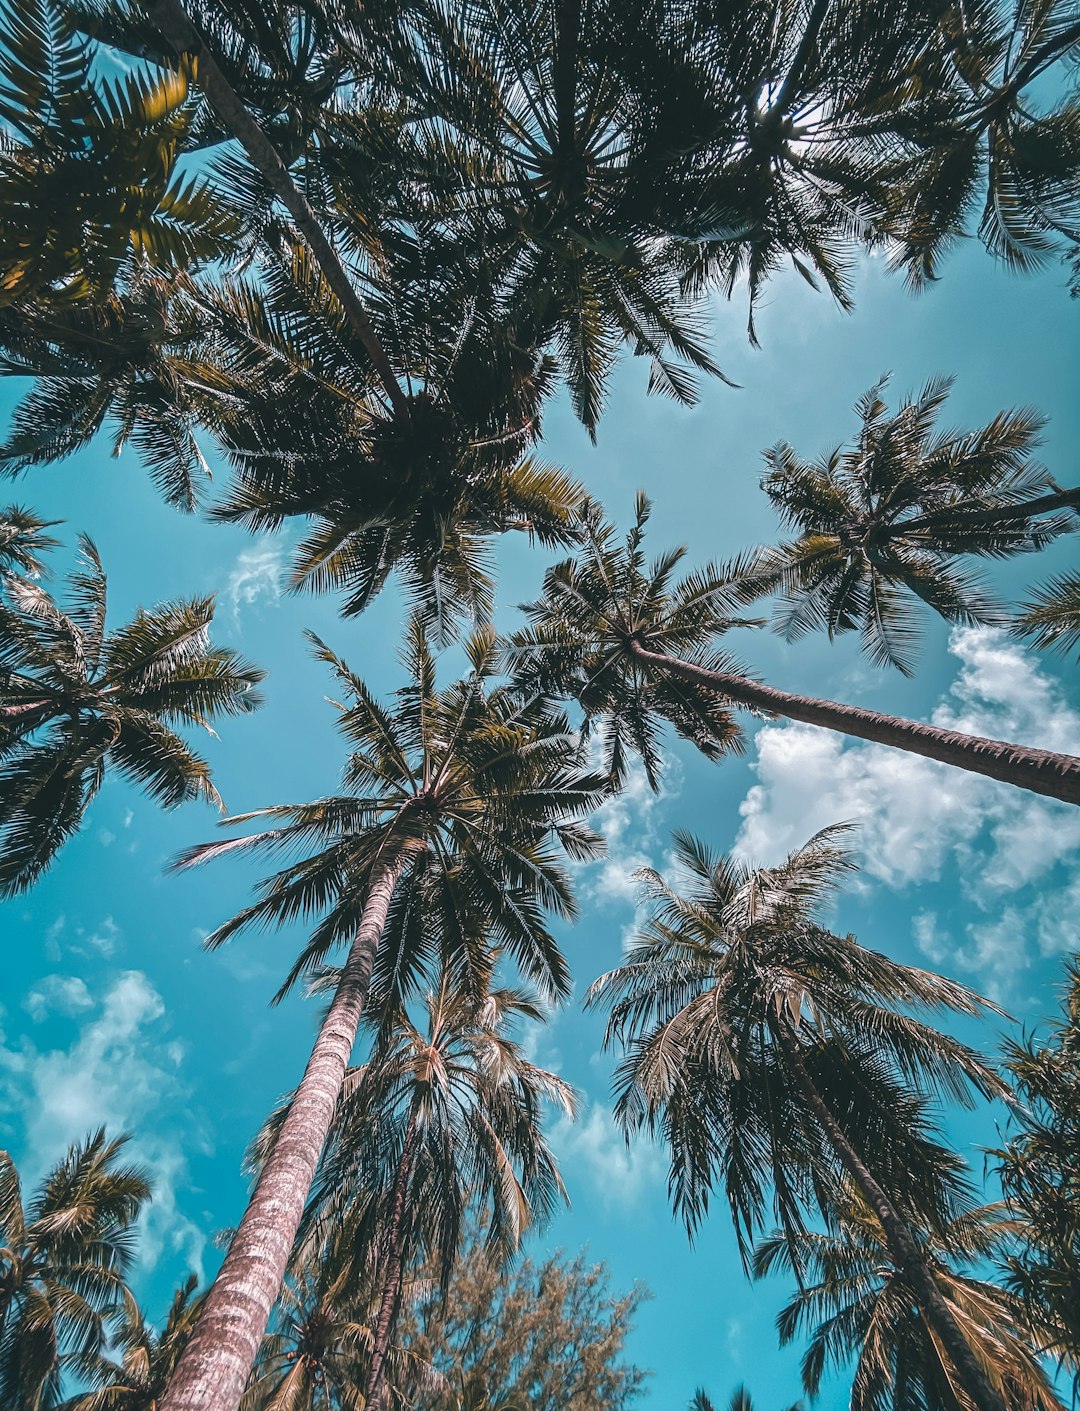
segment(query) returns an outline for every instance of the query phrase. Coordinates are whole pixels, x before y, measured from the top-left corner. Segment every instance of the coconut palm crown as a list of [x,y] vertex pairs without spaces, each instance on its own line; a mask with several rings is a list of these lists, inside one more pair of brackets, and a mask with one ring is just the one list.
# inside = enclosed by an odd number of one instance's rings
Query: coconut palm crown
[[784,592],[776,625],[790,641],[822,627],[831,636],[858,629],[864,649],[874,662],[912,673],[919,634],[919,600],[951,622],[1004,624],[1008,618],[973,575],[955,562],[962,555],[999,558],[1039,549],[1068,530],[1080,530],[1080,489],[1061,490],[1033,458],[1043,420],[1029,409],[1001,413],[985,426],[972,432],[936,431],[935,422],[948,396],[951,379],[936,379],[890,416],[880,381],[855,404],[862,426],[852,445],[807,463],[784,441],[768,452],[762,486],[785,522],[795,527],[799,538],[775,549],[778,580]]
[[216,717],[250,712],[262,702],[255,687],[264,674],[230,650],[212,645],[208,633],[215,609],[211,598],[160,604],[110,632],[106,630],[107,583],[101,560],[91,539],[79,539],[82,563],[69,579],[66,608],[37,583],[11,576],[0,616],[0,896],[27,890],[50,864],[65,841],[76,832],[110,768],[138,785],[165,808],[199,797],[220,805],[208,763],[193,751],[173,725],[205,727]]
[[704,1217],[717,1184],[725,1189],[744,1254],[767,1206],[770,1189],[785,1230],[798,1233],[806,1201],[827,1206],[839,1171],[796,1079],[799,1061],[813,1069],[813,1082],[835,1106],[838,1123],[873,1150],[872,1164],[899,1204],[928,1200],[930,1218],[940,1218],[963,1195],[954,1158],[935,1140],[925,1101],[937,1091],[967,1103],[972,1092],[999,1093],[1003,1084],[973,1050],[915,1018],[918,1010],[977,1015],[994,1007],[965,987],[931,973],[902,965],[826,928],[819,917],[854,867],[848,824],[824,829],[776,867],[760,868],[714,855],[689,834],[675,834],[675,856],[683,879],[676,887],[648,868],[641,873],[651,911],[624,963],[593,982],[586,1002],[611,1008],[606,1041],[626,1050],[616,1074],[617,1116],[628,1132],[651,1130],[669,1145],[671,1201],[692,1232]]
[[471,670],[464,679],[439,691],[434,663],[421,622],[413,619],[402,651],[410,683],[396,692],[392,706],[381,706],[361,679],[317,637],[310,636],[317,656],[330,666],[347,703],[339,705],[338,726],[351,748],[343,775],[347,792],[305,804],[273,806],[223,820],[224,827],[256,821],[270,825],[250,836],[199,845],[182,854],[177,866],[188,866],[235,852],[305,854],[262,882],[257,900],[210,933],[206,945],[216,948],[247,927],[282,924],[298,917],[317,918],[308,941],[278,992],[281,998],[301,977],[317,975],[335,946],[353,940],[364,906],[366,881],[378,868],[399,855],[404,867],[375,964],[372,992],[388,1002],[404,994],[431,965],[453,953],[468,960],[478,978],[488,974],[484,929],[546,996],[565,995],[569,981],[567,965],[544,920],[545,911],[571,918],[577,909],[558,851],[582,860],[595,856],[603,843],[584,821],[606,796],[607,780],[583,768],[582,747],[564,714],[538,698],[525,705],[505,686],[488,687],[498,662],[494,633],[479,630],[466,644]]

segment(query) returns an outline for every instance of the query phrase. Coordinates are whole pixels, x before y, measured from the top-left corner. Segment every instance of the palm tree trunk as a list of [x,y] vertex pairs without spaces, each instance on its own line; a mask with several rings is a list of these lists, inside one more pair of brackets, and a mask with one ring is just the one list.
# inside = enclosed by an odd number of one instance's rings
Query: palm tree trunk
[[395,376],[384,349],[337,254],[321,228],[309,202],[295,184],[277,151],[262,131],[228,81],[179,0],[150,0],[147,11],[178,55],[193,54],[197,60],[197,82],[220,119],[242,146],[257,170],[291,214],[368,355],[394,409],[407,421],[410,415],[410,403]]
[[365,1411],[381,1411],[384,1395],[384,1372],[387,1353],[399,1305],[403,1281],[405,1257],[404,1240],[404,1219],[408,1196],[408,1183],[411,1172],[418,1120],[418,1112],[415,1102],[410,1113],[392,1196],[390,1221],[387,1237],[387,1270],[376,1325],[371,1363],[365,1397]]
[[329,1010],[321,1027],[304,1074],[242,1220],[169,1385],[160,1411],[236,1411],[277,1295],[335,1109],[365,1003],[374,961],[395,889],[407,860],[404,850],[383,865],[372,877],[360,923]]
[[921,515],[907,520],[897,520],[886,529],[883,536],[888,539],[901,537],[914,530],[954,525],[964,527],[1005,523],[1036,517],[1059,509],[1070,508],[1080,511],[1080,488],[1073,487],[1044,495],[1027,501],[979,509],[969,509],[962,504]]
[[881,1224],[893,1262],[917,1300],[924,1319],[942,1344],[965,1391],[980,1411],[1006,1411],[1006,1405],[958,1325],[931,1272],[908,1225],[849,1140],[805,1068],[800,1046],[782,1024],[772,1028],[787,1056],[806,1102],[840,1161]]
[[709,688],[743,705],[910,752],[1080,806],[1080,758],[1036,748],[958,732],[841,703],[790,693],[736,674],[715,671],[648,648],[632,639],[628,648],[641,664]]

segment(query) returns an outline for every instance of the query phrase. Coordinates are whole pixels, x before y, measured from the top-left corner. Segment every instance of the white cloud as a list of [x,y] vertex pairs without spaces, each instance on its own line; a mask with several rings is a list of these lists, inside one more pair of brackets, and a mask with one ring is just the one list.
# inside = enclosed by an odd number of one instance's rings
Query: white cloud
[[635,1136],[629,1147],[614,1120],[611,1109],[594,1102],[575,1122],[561,1117],[552,1130],[551,1140],[573,1199],[573,1167],[581,1171],[602,1203],[607,1206],[627,1207],[636,1204],[647,1191],[662,1197],[665,1167],[663,1155],[657,1144],[643,1136]]
[[80,977],[54,974],[45,977],[28,992],[22,1004],[35,1023],[43,1021],[51,1012],[71,1016],[93,1006],[93,1001],[85,983]]
[[[824,825],[848,819],[861,823],[865,871],[893,887],[940,878],[943,869],[959,859],[973,894],[1006,893],[1037,879],[1080,849],[1080,812],[993,780],[883,746],[861,743],[809,725],[790,723],[764,726],[755,736],[757,781],[740,807],[742,820],[735,851],[758,862],[773,862]],[[1064,703],[1056,686],[1019,647],[993,628],[966,628],[953,631],[949,649],[962,665],[956,679],[931,717],[936,725],[1080,754],[1080,715]]]
[[597,900],[635,904],[641,889],[635,873],[641,868],[653,865],[652,851],[656,841],[655,815],[659,796],[650,788],[644,769],[638,766],[631,770],[620,793],[603,804],[592,820],[605,839],[608,850],[597,864],[590,888],[591,895]]
[[229,603],[234,622],[239,622],[241,607],[250,607],[263,600],[276,601],[280,596],[280,583],[286,552],[286,546],[283,537],[266,535],[252,547],[244,550],[237,557],[226,581],[225,596]]
[[[140,1259],[151,1268],[165,1249],[184,1253],[188,1266],[200,1272],[205,1236],[179,1211],[176,1192],[187,1178],[185,1151],[172,1126],[166,1136],[151,1130],[165,1103],[171,1112],[182,1110],[184,1090],[175,1070],[182,1054],[171,1044],[162,1046],[160,1030],[166,1006],[143,972],[129,970],[116,976],[99,1001],[80,991],[76,1001],[80,1009],[92,1011],[70,1047],[42,1051],[25,1038],[19,1048],[0,1048],[0,1089],[8,1106],[21,1117],[24,1137],[20,1163],[28,1185],[61,1158],[69,1143],[104,1124],[111,1136],[132,1131],[131,1157],[149,1168],[155,1196],[142,1221]],[[32,1014],[35,991],[26,1000]]]

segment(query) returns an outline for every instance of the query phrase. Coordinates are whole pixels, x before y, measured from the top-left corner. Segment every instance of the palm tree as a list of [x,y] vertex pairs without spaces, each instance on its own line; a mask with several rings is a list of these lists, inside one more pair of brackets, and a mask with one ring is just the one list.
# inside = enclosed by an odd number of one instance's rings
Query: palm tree
[[213,646],[208,638],[215,605],[210,598],[162,604],[148,611],[140,609],[125,626],[106,632],[106,577],[94,543],[80,536],[81,566],[68,580],[69,602],[65,609],[39,585],[17,577],[7,579],[7,602],[0,602],[0,872],[0,896],[27,890],[50,864],[65,841],[77,831],[110,766],[168,808],[199,797],[221,805],[208,765],[171,727],[175,724],[208,726],[216,716],[247,713],[262,703],[255,687],[264,674],[230,650]]
[[71,1144],[65,1157],[46,1175],[28,1205],[24,1204],[16,1167],[6,1150],[0,1155],[0,1403],[24,1411],[44,1411],[58,1404],[62,1365],[68,1361],[81,1368],[103,1350],[108,1317],[125,1293],[124,1280],[131,1264],[135,1221],[151,1192],[143,1171],[134,1166],[117,1164],[127,1137],[108,1140],[102,1128],[82,1142]]
[[1003,412],[976,432],[935,432],[935,424],[952,382],[938,378],[890,417],[879,382],[855,404],[862,426],[852,446],[809,463],[784,441],[767,453],[763,489],[799,538],[773,551],[784,596],[779,625],[789,641],[815,628],[825,628],[830,636],[858,627],[865,650],[875,662],[911,674],[919,627],[911,599],[921,600],[949,621],[1003,624],[1006,619],[975,578],[953,562],[960,555],[1002,558],[1043,547],[1064,531],[1080,529],[1080,489],[1059,490],[1031,457],[1042,422],[1031,411]]
[[[310,1206],[319,1227],[348,1227],[359,1251],[373,1250],[379,1300],[363,1404],[371,1411],[380,1411],[386,1398],[385,1366],[400,1305],[406,1267],[425,1250],[445,1285],[453,1271],[468,1211],[478,1206],[486,1211],[487,1247],[499,1264],[514,1258],[527,1228],[545,1222],[565,1190],[542,1131],[543,1107],[549,1102],[572,1117],[576,1107],[575,1093],[563,1080],[530,1062],[511,1032],[520,1021],[542,1022],[544,1011],[525,991],[502,988],[463,989],[445,970],[425,998],[425,1023],[419,1027],[404,1008],[381,1020],[374,1050],[367,1063],[347,1075],[334,1126]],[[287,1106],[266,1135],[270,1142]]]
[[106,296],[131,255],[156,268],[174,268],[220,257],[228,250],[236,225],[232,214],[212,193],[205,179],[178,174],[175,164],[186,142],[191,118],[186,77],[178,70],[129,74],[115,83],[93,73],[94,46],[77,32],[73,14],[54,0],[11,0],[0,27],[0,114],[6,133],[0,159],[0,308],[37,312]]
[[[891,1407],[918,1406],[929,1411],[960,1411],[973,1405],[943,1345],[893,1260],[880,1224],[864,1201],[854,1197],[831,1215],[825,1232],[806,1231],[795,1248],[780,1233],[760,1242],[754,1253],[754,1274],[758,1277],[784,1270],[798,1273],[801,1288],[777,1318],[782,1344],[790,1344],[803,1329],[813,1330],[802,1361],[803,1384],[810,1397],[817,1397],[826,1368],[857,1359],[850,1401],[852,1411],[891,1411]],[[924,1235],[920,1246],[952,1316],[1004,1404],[1019,1411],[1062,1411],[1026,1327],[1022,1300],[999,1287],[955,1267],[989,1257],[1001,1239],[992,1209],[959,1216],[937,1237]]]
[[193,848],[180,861],[184,866],[235,851],[318,849],[265,881],[261,898],[213,932],[207,944],[218,945],[245,927],[324,913],[281,990],[321,965],[335,944],[348,944],[348,954],[305,1072],[165,1401],[163,1411],[234,1411],[276,1296],[336,1107],[370,983],[389,1001],[407,993],[423,970],[441,956],[462,967],[462,976],[486,974],[484,935],[490,936],[546,995],[565,994],[569,981],[565,961],[545,924],[544,910],[571,916],[575,905],[553,843],[577,857],[594,856],[600,841],[582,822],[605,796],[605,780],[581,770],[582,748],[563,715],[541,700],[522,706],[506,687],[484,689],[496,666],[493,634],[481,633],[469,641],[470,676],[440,693],[423,629],[414,621],[407,643],[408,684],[385,710],[346,665],[316,643],[352,703],[342,708],[341,727],[353,747],[344,776],[347,793],[308,804],[272,807],[233,821],[264,818],[271,826],[252,836]]
[[409,420],[404,422],[374,394],[367,351],[356,339],[335,297],[302,251],[294,251],[290,265],[267,265],[258,288],[243,286],[225,293],[219,359],[231,395],[214,403],[212,428],[234,467],[235,483],[216,514],[260,530],[278,526],[288,516],[308,516],[314,525],[295,556],[293,587],[345,589],[345,613],[360,613],[397,568],[407,593],[444,638],[452,634],[460,612],[486,619],[493,601],[485,547],[492,534],[517,528],[549,544],[570,543],[583,491],[573,479],[528,455],[539,436],[542,408],[551,383],[550,362],[514,342],[467,260],[452,272],[418,247],[393,262],[386,289],[370,298],[371,317],[395,366],[409,386]]
[[647,566],[641,545],[651,505],[639,493],[634,527],[622,548],[595,505],[584,515],[582,555],[547,570],[542,597],[525,608],[532,625],[512,635],[507,652],[520,688],[573,695],[588,717],[605,723],[609,767],[616,779],[624,773],[628,749],[639,753],[653,782],[659,769],[658,716],[712,758],[739,747],[738,733],[729,710],[735,704],[895,747],[1073,803],[1080,803],[1080,759],[1043,750],[969,735],[852,706],[788,692],[750,679],[729,657],[709,650],[715,637],[746,621],[732,615],[771,584],[769,557],[749,554],[729,565],[710,565],[677,583],[671,578],[686,550],[674,549]]
[[1014,635],[1031,639],[1037,647],[1054,648],[1067,652],[1080,646],[1080,572],[1067,572],[1057,576],[1039,588],[1022,606],[1022,610],[1013,625]]
[[802,1213],[809,1202],[828,1210],[843,1180],[853,1183],[878,1220],[895,1267],[946,1350],[963,1388],[980,1411],[1002,1411],[1004,1405],[949,1309],[912,1228],[913,1222],[943,1223],[962,1195],[956,1158],[935,1141],[927,1120],[926,1097],[935,1090],[969,1101],[971,1088],[984,1096],[1001,1095],[1006,1086],[972,1049],[915,1018],[919,1011],[975,1015],[994,1006],[955,982],[895,962],[823,927],[818,916],[854,863],[847,847],[848,824],[819,832],[777,867],[756,869],[712,854],[692,836],[676,834],[676,860],[687,882],[678,892],[650,869],[642,873],[651,907],[644,930],[622,965],[595,981],[587,1002],[611,1006],[606,1042],[619,1042],[627,1053],[616,1074],[617,1116],[628,1134],[645,1129],[662,1135],[670,1150],[669,1190],[691,1233],[705,1214],[715,1184],[725,1187],[741,1249],[761,1223],[769,1187],[786,1237],[797,1239],[805,1230]]
[[1080,106],[1070,88],[1058,89],[1043,78],[1057,65],[1073,61],[1080,43],[1080,21],[1068,0],[1029,4],[1019,1],[1013,5],[972,5],[940,14],[946,42],[924,90],[930,99],[910,133],[918,153],[898,166],[890,195],[889,226],[895,241],[893,259],[916,288],[937,277],[940,257],[964,235],[966,222],[982,200],[978,235],[991,252],[1016,271],[1032,269],[1063,248],[1075,251],[1080,233]]
[[129,1290],[123,1289],[118,1319],[110,1331],[110,1352],[79,1361],[79,1376],[93,1388],[78,1394],[63,1403],[61,1411],[156,1411],[176,1364],[200,1311],[201,1300],[194,1296],[197,1285],[196,1275],[191,1275],[174,1294],[164,1328],[159,1332],[146,1320]]
[[60,541],[44,533],[59,521],[44,521],[30,511],[16,505],[0,508],[0,581],[13,571],[31,578],[42,576],[46,571],[40,554],[59,545]]

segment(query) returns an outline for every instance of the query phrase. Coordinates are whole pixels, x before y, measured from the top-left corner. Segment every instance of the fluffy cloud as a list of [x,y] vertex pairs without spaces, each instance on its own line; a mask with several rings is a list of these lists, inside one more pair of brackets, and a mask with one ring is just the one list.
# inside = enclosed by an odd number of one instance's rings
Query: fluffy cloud
[[54,974],[45,977],[28,992],[23,1005],[35,1023],[43,1021],[50,1013],[71,1016],[93,1006],[93,1001],[84,980],[76,976]]
[[551,1142],[559,1160],[572,1197],[575,1171],[587,1180],[604,1205],[626,1207],[636,1204],[647,1192],[662,1199],[665,1168],[662,1152],[656,1144],[643,1137],[635,1137],[629,1147],[608,1108],[595,1102],[574,1122],[562,1117],[552,1130]]
[[164,1002],[144,974],[136,970],[120,973],[96,1001],[82,983],[54,975],[34,988],[25,1002],[29,1010],[61,1007],[57,1000],[89,1015],[69,1047],[42,1051],[26,1040],[17,1048],[0,1048],[0,1088],[9,1108],[20,1116],[23,1136],[20,1164],[29,1184],[60,1158],[70,1142],[103,1124],[113,1136],[128,1130],[137,1134],[131,1146],[132,1156],[150,1170],[155,1199],[143,1219],[140,1255],[145,1267],[152,1267],[165,1249],[183,1254],[189,1267],[200,1273],[205,1240],[198,1228],[179,1211],[176,1192],[186,1179],[186,1160],[174,1130],[166,1136],[153,1134],[154,1118],[165,1102],[173,1110],[181,1110],[184,1090],[178,1074],[183,1049],[161,1038]]
[[286,546],[281,536],[265,536],[251,548],[243,550],[237,557],[226,581],[225,596],[229,603],[234,622],[238,622],[242,608],[252,606],[263,600],[275,601],[280,595],[280,582],[284,565]]
[[[1009,892],[1037,879],[1080,849],[1079,811],[988,779],[883,746],[855,742],[813,726],[791,723],[765,726],[755,735],[757,780],[741,806],[742,821],[735,850],[757,861],[775,861],[823,825],[847,819],[860,822],[866,872],[892,887],[936,879],[959,858],[972,885],[984,893]],[[1028,740],[1055,750],[1080,754],[1080,715],[1064,703],[1056,686],[1022,650],[993,628],[969,628],[953,631],[949,649],[961,664],[958,675],[931,717],[936,725],[994,737]]]

